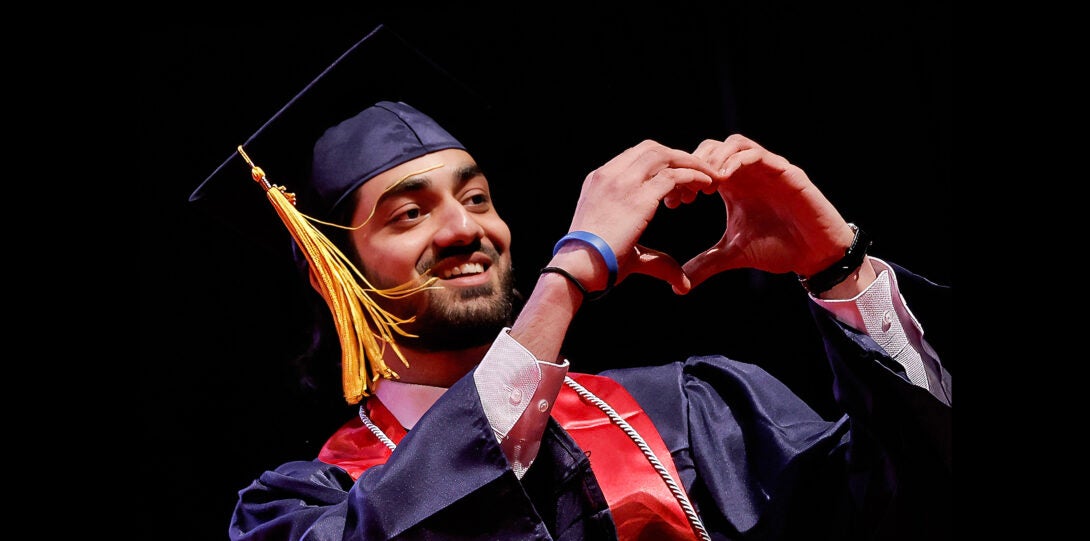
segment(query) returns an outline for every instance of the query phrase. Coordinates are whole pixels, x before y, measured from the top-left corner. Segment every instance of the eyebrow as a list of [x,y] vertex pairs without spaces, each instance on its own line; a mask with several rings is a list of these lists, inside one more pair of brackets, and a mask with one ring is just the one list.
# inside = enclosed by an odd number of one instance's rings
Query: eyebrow
[[[379,197],[377,204],[381,204],[390,198],[403,194],[422,190],[431,186],[433,182],[428,173],[407,177],[397,184],[391,187]],[[477,164],[469,164],[458,168],[454,171],[454,175],[458,183],[464,183],[483,174],[480,168]]]

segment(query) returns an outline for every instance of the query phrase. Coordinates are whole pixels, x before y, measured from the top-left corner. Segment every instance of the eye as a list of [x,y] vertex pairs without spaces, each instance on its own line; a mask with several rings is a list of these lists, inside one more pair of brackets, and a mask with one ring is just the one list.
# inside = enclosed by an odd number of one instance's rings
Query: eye
[[421,208],[414,206],[406,207],[396,214],[390,219],[389,223],[393,224],[398,223],[402,224],[411,223],[421,218],[423,214]]
[[483,211],[490,209],[490,197],[486,192],[480,191],[476,191],[466,195],[463,199],[463,204],[468,208]]

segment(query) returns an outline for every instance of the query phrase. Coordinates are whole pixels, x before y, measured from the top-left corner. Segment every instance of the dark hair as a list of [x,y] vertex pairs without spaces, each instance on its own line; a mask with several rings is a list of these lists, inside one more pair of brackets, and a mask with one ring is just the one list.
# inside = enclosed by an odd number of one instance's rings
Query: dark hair
[[[309,325],[309,342],[306,348],[292,360],[292,366],[298,375],[300,388],[304,393],[317,395],[317,399],[324,401],[328,396],[343,403],[341,375],[341,348],[337,331],[330,309],[321,294],[310,286],[310,265],[301,248],[292,240],[292,254],[297,272],[307,291],[303,296],[310,312]],[[339,249],[349,257],[355,259],[348,240],[349,236],[345,229],[318,225],[323,234]],[[328,221],[344,224],[351,214],[354,198],[350,198]]]

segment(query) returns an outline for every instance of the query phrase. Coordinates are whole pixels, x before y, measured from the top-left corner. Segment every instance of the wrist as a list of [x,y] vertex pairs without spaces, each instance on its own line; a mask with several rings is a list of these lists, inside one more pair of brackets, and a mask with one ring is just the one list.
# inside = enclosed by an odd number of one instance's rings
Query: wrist
[[562,267],[558,266],[546,266],[539,271],[539,276],[543,276],[550,274],[558,275],[566,279],[566,283],[574,288],[577,293],[578,299],[580,301],[584,300],[589,294],[588,290],[578,278]]
[[[588,300],[598,299],[610,291],[616,283],[618,272],[618,264],[616,256],[610,246],[600,237],[590,232],[577,230],[570,232],[559,240],[554,247],[552,260],[550,266],[573,270],[579,268],[590,268],[592,278],[585,280],[568,275],[572,279],[579,283]],[[570,267],[566,264],[561,264],[559,260],[573,258],[578,260],[576,267]],[[602,288],[600,280],[603,267],[605,271],[605,284]],[[581,275],[576,271],[574,275]]]
[[825,300],[839,300],[852,299],[863,293],[877,279],[877,273],[872,266],[869,258],[865,258],[863,263],[843,280],[826,291],[815,295],[815,297]]
[[[872,242],[869,236],[855,224],[848,223],[854,235],[851,242],[841,258],[823,269],[808,276],[797,275],[800,283],[807,291],[813,295],[818,296],[831,290],[855,275],[857,281],[860,277],[859,272],[864,262]],[[868,274],[873,277],[873,270]]]

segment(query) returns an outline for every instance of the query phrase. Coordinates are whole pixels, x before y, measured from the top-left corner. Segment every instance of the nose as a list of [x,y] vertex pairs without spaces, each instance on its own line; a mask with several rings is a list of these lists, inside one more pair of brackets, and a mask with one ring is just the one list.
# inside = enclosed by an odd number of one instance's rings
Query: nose
[[464,245],[471,244],[484,236],[484,229],[475,218],[474,214],[470,212],[458,201],[451,201],[444,205],[439,211],[440,224],[434,240],[438,246]]

